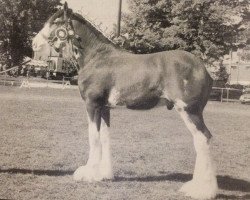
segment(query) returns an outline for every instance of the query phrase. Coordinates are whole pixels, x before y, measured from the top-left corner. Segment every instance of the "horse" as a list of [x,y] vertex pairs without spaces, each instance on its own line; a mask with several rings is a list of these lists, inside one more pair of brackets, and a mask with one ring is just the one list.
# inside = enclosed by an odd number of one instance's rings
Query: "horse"
[[33,39],[33,47],[34,51],[41,49],[44,45],[49,44],[57,51],[61,51],[64,59],[75,63],[78,67],[78,85],[81,96],[86,105],[88,123],[89,143],[89,157],[86,165],[78,167],[72,177],[77,181],[98,181],[114,178],[110,145],[110,110],[118,105],[125,105],[129,108],[136,109],[149,109],[155,107],[160,99],[164,99],[166,106],[170,111],[173,107],[179,113],[185,124],[192,135],[196,154],[195,166],[192,180],[185,183],[180,190],[185,195],[197,199],[210,199],[215,197],[218,186],[213,162],[210,153],[210,143],[212,136],[205,124],[203,117],[203,111],[208,100],[212,85],[212,80],[202,62],[192,54],[188,52],[180,50],[165,51],[151,54],[134,54],[125,50],[113,43],[96,27],[82,16],[72,11],[65,3],[63,8],[59,10],[49,18],[42,29]]

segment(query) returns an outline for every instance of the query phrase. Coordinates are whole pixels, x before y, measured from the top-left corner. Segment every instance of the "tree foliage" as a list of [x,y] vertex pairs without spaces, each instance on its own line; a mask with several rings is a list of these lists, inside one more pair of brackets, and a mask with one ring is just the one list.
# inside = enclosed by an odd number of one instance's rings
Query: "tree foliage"
[[237,36],[247,27],[243,27],[249,16],[249,5],[248,0],[129,0],[129,7],[131,12],[128,13],[123,16],[123,26],[122,33],[127,34],[127,38],[126,42],[133,51],[139,53],[147,53],[165,50],[182,49],[193,53],[207,61],[212,61],[227,53],[236,44]]
[[0,0],[0,56],[1,61],[5,62],[9,66],[16,65],[20,64],[25,56],[32,56],[31,42],[32,38],[42,27],[44,23],[50,15],[55,12],[60,4],[60,0]]

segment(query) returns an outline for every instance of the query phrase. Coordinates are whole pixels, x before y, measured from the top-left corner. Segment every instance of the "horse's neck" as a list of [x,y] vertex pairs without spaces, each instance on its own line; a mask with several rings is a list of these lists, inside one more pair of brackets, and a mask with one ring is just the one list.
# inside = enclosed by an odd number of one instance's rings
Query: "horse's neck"
[[78,23],[76,23],[77,31],[81,39],[81,45],[83,48],[81,51],[81,62],[84,64],[88,63],[91,59],[95,58],[95,57],[110,53],[114,48],[113,44],[106,39],[105,36],[104,36],[92,27],[89,27],[89,25]]

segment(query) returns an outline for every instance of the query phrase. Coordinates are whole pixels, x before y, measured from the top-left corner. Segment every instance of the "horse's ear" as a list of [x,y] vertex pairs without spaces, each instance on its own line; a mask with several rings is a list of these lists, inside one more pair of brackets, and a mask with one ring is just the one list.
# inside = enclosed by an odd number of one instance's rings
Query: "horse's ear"
[[68,9],[68,5],[67,1],[65,1],[64,6],[64,11],[66,11],[67,13]]
[[68,18],[68,12],[69,8],[68,10],[68,5],[66,1],[65,0],[64,7],[64,19],[66,22],[67,24]]

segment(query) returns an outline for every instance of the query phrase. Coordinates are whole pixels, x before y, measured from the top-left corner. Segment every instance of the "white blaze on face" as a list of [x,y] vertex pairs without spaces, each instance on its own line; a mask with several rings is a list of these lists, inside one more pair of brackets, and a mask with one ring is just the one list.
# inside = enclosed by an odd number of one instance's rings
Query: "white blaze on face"
[[42,30],[34,37],[32,43],[32,47],[34,51],[38,51],[41,50],[41,49],[44,45],[48,43],[46,39],[49,37],[50,33],[50,28],[49,24],[46,24]]

